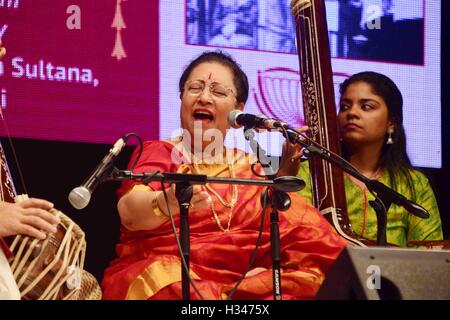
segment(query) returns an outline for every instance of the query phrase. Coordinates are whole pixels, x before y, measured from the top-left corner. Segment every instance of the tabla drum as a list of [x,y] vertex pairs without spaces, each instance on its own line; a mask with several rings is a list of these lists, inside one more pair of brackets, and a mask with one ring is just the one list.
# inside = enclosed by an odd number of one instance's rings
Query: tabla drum
[[32,237],[20,235],[8,238],[10,249],[13,255],[13,259],[10,263],[13,274],[19,288],[22,299],[31,300],[74,300],[78,299],[81,293],[81,286],[82,278],[89,273],[83,270],[86,248],[85,234],[77,224],[59,210],[52,208],[49,212],[60,217],[61,222],[57,227],[57,232],[54,234],[48,234],[46,240],[39,240]]

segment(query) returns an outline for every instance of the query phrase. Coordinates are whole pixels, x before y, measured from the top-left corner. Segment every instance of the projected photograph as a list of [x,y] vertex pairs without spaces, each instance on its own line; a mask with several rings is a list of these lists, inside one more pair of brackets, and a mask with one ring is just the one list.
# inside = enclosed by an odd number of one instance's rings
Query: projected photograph
[[336,33],[337,40],[336,44],[337,48],[336,57],[342,57],[414,64],[423,64],[424,32],[424,17],[423,0],[340,0],[331,2],[338,2],[337,18],[339,27]]
[[187,38],[187,44],[199,44],[220,47],[225,47],[271,51],[276,52],[295,53],[295,25],[290,11],[289,0],[269,0],[265,1],[247,0],[187,0],[186,4]]
[[[290,10],[290,0],[178,0],[185,5],[170,1],[160,1],[160,11],[163,17],[176,15],[177,19],[183,19],[184,25],[170,24],[164,18],[160,22],[160,42],[161,46],[160,73],[170,76],[160,79],[160,104],[164,110],[160,115],[160,136],[167,137],[179,124],[178,118],[170,114],[171,108],[179,103],[176,90],[178,78],[167,72],[175,67],[182,71],[185,62],[205,50],[220,49],[233,55],[242,66],[249,79],[250,93],[246,106],[247,112],[282,119],[295,127],[303,123],[303,111],[302,94],[299,84],[299,68],[296,47],[296,26]],[[404,99],[406,133],[408,137],[408,152],[414,165],[437,168],[441,166],[441,110],[440,81],[441,1],[407,0],[325,0],[328,30],[336,99],[339,99],[339,85],[349,75],[369,70],[385,74],[398,84]],[[426,118],[415,116],[422,113],[420,107],[424,104],[430,107]],[[427,137],[433,137],[431,144]],[[423,133],[425,127],[428,133]]]
[[[424,31],[423,0],[327,0],[326,5],[330,47],[332,57],[336,57],[416,64],[423,64]],[[186,43],[191,44],[204,45],[218,47],[248,49],[285,53],[296,53],[295,22],[290,11],[290,0],[269,0],[265,1],[247,0],[186,0]]]

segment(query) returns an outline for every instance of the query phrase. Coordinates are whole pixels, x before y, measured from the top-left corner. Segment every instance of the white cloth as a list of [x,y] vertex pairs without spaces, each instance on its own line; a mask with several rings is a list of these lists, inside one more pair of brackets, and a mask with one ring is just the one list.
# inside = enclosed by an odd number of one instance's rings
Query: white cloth
[[19,289],[15,280],[11,269],[6,257],[0,248],[0,300],[20,300],[21,298]]

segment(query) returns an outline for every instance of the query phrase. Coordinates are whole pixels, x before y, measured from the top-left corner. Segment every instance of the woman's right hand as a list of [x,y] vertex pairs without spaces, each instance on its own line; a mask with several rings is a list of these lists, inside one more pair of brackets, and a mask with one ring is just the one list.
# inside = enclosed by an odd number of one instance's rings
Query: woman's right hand
[[[193,185],[193,191],[192,197],[190,203],[190,210],[199,210],[211,208],[212,198],[206,190],[204,186],[200,185]],[[175,185],[173,185],[166,190],[168,199],[168,203],[171,211],[173,215],[179,214],[180,210],[177,199],[175,193]],[[162,192],[160,192],[157,197],[158,205],[161,211],[168,216],[168,211],[166,202],[164,196]]]
[[[121,197],[117,205],[122,225],[131,231],[146,230],[152,230],[157,228],[167,221],[169,215],[167,205],[162,191],[138,190],[127,193]],[[193,188],[193,193],[191,201],[191,210],[198,210],[210,208],[212,200],[208,193],[205,191],[204,186],[196,185]],[[178,202],[175,193],[175,185],[166,189],[168,200],[168,204],[173,216],[180,213]],[[157,214],[154,208],[154,202],[155,196],[159,210],[163,213]]]

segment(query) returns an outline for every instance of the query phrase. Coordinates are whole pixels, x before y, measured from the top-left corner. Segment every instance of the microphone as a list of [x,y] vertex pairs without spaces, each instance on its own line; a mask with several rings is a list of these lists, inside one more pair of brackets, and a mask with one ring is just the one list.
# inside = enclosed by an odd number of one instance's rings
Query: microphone
[[282,127],[287,126],[287,124],[278,120],[268,118],[264,115],[256,115],[244,113],[238,109],[234,109],[229,113],[228,118],[228,122],[230,126],[236,129],[243,126],[247,128],[266,129],[278,129]]
[[86,181],[80,186],[73,189],[69,194],[68,199],[72,206],[77,209],[82,209],[86,207],[90,201],[91,195],[100,183],[103,182],[104,177],[111,168],[114,162],[121,151],[126,144],[125,138],[120,138],[109,151],[109,153],[104,157],[100,163]]
[[[380,182],[376,180],[370,180],[368,187],[376,193],[380,198],[385,199],[391,202],[404,207],[408,212],[420,218],[426,219],[430,217],[429,212],[424,208],[418,204],[408,199],[404,196],[396,191],[386,186]],[[378,195],[381,194],[381,197]]]
[[416,216],[421,218],[426,219],[430,217],[430,213],[424,208],[418,204],[411,201],[406,200],[404,206],[410,213]]

